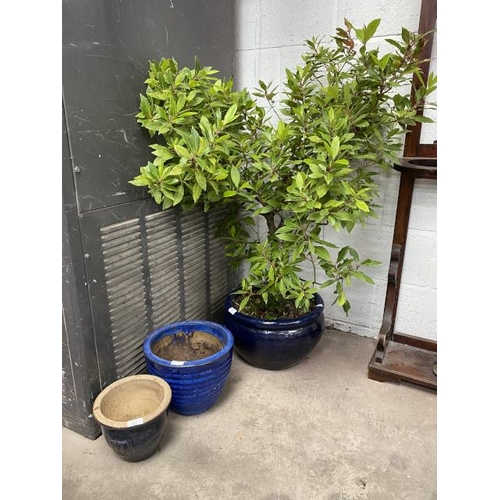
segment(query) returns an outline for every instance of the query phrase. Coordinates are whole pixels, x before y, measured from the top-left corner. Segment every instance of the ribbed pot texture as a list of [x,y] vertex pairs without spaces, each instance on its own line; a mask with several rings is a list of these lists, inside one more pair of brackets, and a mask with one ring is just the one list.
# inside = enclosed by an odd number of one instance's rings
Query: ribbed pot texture
[[282,370],[298,364],[316,347],[322,335],[324,328],[324,303],[322,298],[319,294],[315,295],[316,306],[314,310],[296,319],[270,320],[264,320],[256,318],[237,312],[233,305],[233,293],[226,298],[224,317],[224,322],[233,335],[236,352],[246,361],[256,367],[271,370]]
[[[226,383],[232,363],[234,340],[230,331],[224,326],[214,322],[197,320],[192,320],[168,324],[156,330],[146,337],[143,347],[148,373],[160,377],[170,385],[172,392],[171,410],[182,415],[194,415],[202,413],[214,405],[219,397]],[[153,348],[156,343],[166,336],[180,332],[189,333],[193,331],[201,331],[215,336],[222,342],[223,348],[215,354],[201,359],[184,361],[166,360],[154,354]]]

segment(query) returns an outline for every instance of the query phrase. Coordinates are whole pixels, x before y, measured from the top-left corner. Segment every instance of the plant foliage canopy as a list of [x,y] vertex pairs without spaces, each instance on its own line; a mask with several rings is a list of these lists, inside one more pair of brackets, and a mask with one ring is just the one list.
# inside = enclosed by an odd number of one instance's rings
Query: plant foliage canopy
[[[130,183],[146,187],[156,202],[166,209],[179,205],[186,210],[200,204],[207,210],[214,205],[226,204],[228,213],[219,234],[226,244],[226,253],[235,268],[245,264],[246,270],[239,291],[239,310],[264,318],[281,318],[287,309],[303,314],[313,305],[314,294],[327,287],[334,287],[335,302],[348,314],[350,307],[345,290],[353,278],[373,283],[363,269],[378,263],[369,259],[361,259],[357,251],[349,246],[340,247],[322,238],[322,228],[329,225],[337,231],[350,231],[370,217],[376,217],[378,190],[376,176],[382,168],[391,168],[400,156],[407,126],[430,120],[421,113],[427,98],[436,88],[437,78],[431,73],[426,83],[421,80],[420,57],[426,38],[403,28],[399,39],[385,39],[389,52],[369,47],[381,20],[377,19],[362,28],[356,28],[348,21],[331,38],[313,38],[307,41],[302,63],[294,69],[286,69],[286,79],[281,91],[262,81],[252,93],[246,89],[234,91],[232,80],[217,78],[217,71],[196,62],[193,68],[180,68],[174,59],[151,60],[145,94],[140,94],[140,110],[136,119],[157,141],[151,145],[153,157]],[[306,263],[313,271],[304,280],[302,270]],[[414,75],[421,84],[412,95]],[[266,231],[258,230],[257,220],[265,221]]]

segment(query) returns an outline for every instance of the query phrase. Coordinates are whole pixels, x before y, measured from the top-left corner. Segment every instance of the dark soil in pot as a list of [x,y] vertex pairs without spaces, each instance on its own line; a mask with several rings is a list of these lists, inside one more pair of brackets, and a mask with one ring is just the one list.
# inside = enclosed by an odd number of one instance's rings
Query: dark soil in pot
[[[204,412],[214,405],[224,387],[228,377],[232,361],[234,340],[230,330],[218,323],[202,320],[187,320],[164,325],[148,335],[144,341],[143,347],[147,368],[151,375],[159,376],[169,384],[172,390],[172,401],[171,408],[174,412],[184,415],[194,415]],[[172,341],[169,337],[173,337],[177,340]],[[183,359],[187,357],[196,359]]]
[[240,313],[234,308],[234,297],[232,293],[227,298],[225,303],[224,320],[225,325],[233,334],[235,348],[240,356],[246,361],[256,367],[271,370],[280,370],[289,368],[301,362],[315,347],[321,338],[324,328],[324,302],[319,294],[315,294],[315,306],[313,310],[296,318],[283,318],[275,320],[271,320],[253,317],[244,313]]
[[[301,310],[296,308],[294,300],[272,300],[270,297],[267,303],[264,302],[261,296],[255,295],[255,296],[250,297],[243,314],[259,319],[272,321],[277,320],[295,319],[301,317],[305,314],[314,310],[315,306],[314,302],[311,302],[310,307],[308,311]],[[232,306],[238,311],[241,300],[241,297],[235,294],[232,298]]]
[[163,359],[180,361],[195,360],[205,358],[214,354],[222,349],[223,345],[219,339],[213,335],[200,331],[195,330],[187,333],[180,331],[172,335],[164,337],[154,344],[152,348],[152,352]]

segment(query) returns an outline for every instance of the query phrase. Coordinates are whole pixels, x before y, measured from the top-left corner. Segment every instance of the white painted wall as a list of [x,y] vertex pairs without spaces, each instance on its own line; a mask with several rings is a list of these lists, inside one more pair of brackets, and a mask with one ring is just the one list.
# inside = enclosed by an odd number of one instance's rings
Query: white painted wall
[[[260,80],[281,85],[284,80],[286,67],[293,67],[301,62],[305,39],[334,33],[337,26],[343,26],[345,17],[356,26],[361,26],[376,18],[382,18],[375,42],[383,42],[383,37],[399,35],[402,27],[416,31],[419,23],[420,0],[236,0],[236,42],[235,87],[254,89]],[[399,181],[399,172],[391,171],[380,175],[381,194],[379,218],[368,223],[365,228],[357,228],[350,234],[337,233],[329,229],[325,230],[325,237],[337,244],[350,243],[363,257],[381,261],[383,265],[368,269],[376,285],[354,282],[348,290],[351,310],[347,319],[340,307],[331,306],[332,292],[324,291],[326,322],[339,329],[370,337],[376,337],[381,326],[392,241]],[[437,182],[428,180],[417,180],[415,187],[395,331],[437,340]],[[436,138],[436,125],[425,128],[425,139],[430,141]],[[435,71],[435,60],[430,67]]]

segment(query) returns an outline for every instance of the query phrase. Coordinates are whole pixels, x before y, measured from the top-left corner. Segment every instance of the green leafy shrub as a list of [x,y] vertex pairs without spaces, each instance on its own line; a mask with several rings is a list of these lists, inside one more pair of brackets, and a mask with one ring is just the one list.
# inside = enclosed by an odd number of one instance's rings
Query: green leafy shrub
[[[376,19],[363,28],[354,28],[347,19],[345,29],[339,28],[331,39],[307,39],[303,63],[293,70],[287,69],[283,93],[263,81],[252,95],[248,90],[234,91],[232,80],[217,79],[215,70],[207,67],[182,68],[172,59],[151,62],[145,95],[141,95],[138,123],[159,140],[151,145],[155,158],[140,169],[140,174],[130,181],[134,185],[147,187],[150,194],[165,210],[179,204],[186,210],[201,203],[206,211],[216,204],[226,204],[229,211],[219,235],[225,240],[227,255],[235,266],[246,265],[246,273],[239,290],[238,310],[260,317],[275,318],[303,314],[313,305],[315,293],[326,287],[334,287],[335,301],[347,314],[350,307],[345,290],[353,278],[373,283],[363,270],[378,263],[369,259],[361,260],[357,251],[349,246],[339,247],[321,237],[321,228],[327,224],[337,230],[350,230],[376,215],[378,188],[375,178],[381,168],[391,168],[401,152],[407,126],[429,119],[418,114],[430,93],[437,87],[434,74],[411,96],[414,75],[421,80],[420,59],[425,37],[402,28],[400,40],[386,39],[392,50],[384,54],[368,45],[381,21]],[[302,268],[308,262],[312,268],[311,279],[301,279]],[[265,236],[255,230],[258,219],[266,222]],[[267,107],[257,104],[257,98],[265,99]],[[320,282],[319,274],[327,277]]]

